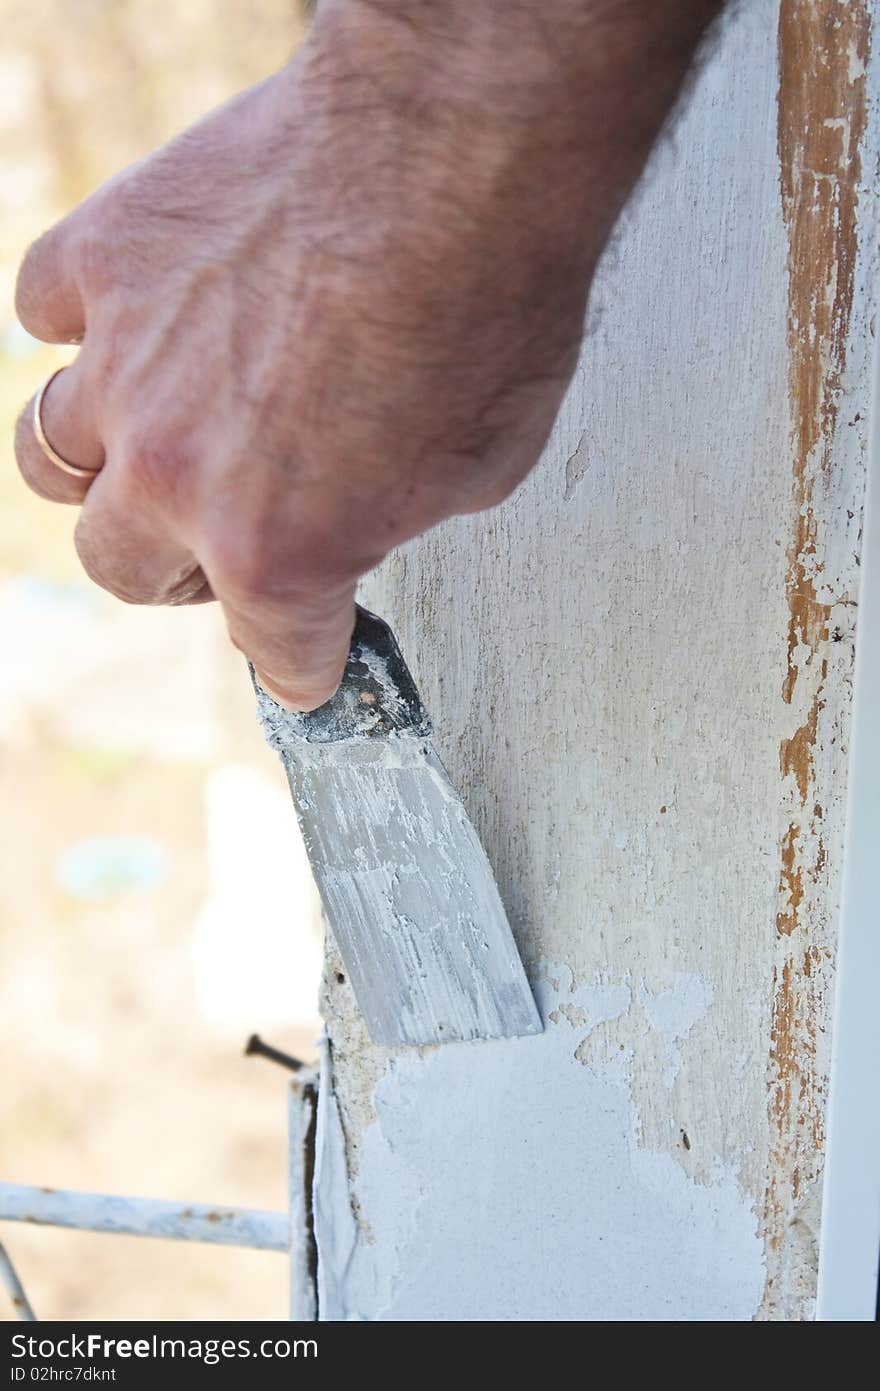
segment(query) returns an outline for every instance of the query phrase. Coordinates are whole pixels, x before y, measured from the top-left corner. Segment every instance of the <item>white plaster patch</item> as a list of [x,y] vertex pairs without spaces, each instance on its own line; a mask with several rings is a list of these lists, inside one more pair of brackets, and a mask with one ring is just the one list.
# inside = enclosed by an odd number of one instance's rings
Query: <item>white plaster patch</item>
[[[347,1189],[341,1182],[326,1186],[319,1172],[316,1211],[322,1319],[750,1320],[759,1305],[764,1283],[763,1258],[755,1214],[730,1169],[718,1166],[709,1183],[695,1183],[676,1159],[642,1149],[630,1085],[631,1058],[622,1054],[601,1067],[583,1066],[573,1054],[587,1033],[563,1016],[540,1037],[409,1051],[394,1056],[373,1095],[377,1121],[363,1134],[355,1196],[373,1240],[354,1228]],[[545,1007],[576,1002],[586,1013],[627,1009],[627,987],[591,987],[573,992],[542,989]],[[319,1137],[320,1152],[339,1146],[331,1174],[342,1164],[342,1136],[324,1098],[321,1116],[335,1128]]]

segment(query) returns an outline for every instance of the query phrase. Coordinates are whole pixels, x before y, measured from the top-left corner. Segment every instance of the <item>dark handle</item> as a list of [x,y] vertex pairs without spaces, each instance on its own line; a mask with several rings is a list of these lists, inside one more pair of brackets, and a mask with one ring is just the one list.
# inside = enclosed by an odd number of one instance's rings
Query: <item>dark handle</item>
[[417,689],[392,631],[384,620],[356,605],[356,620],[348,658],[340,686],[328,702],[312,712],[287,712],[263,692],[254,678],[264,723],[271,714],[273,725],[283,716],[283,734],[300,738],[311,743],[330,743],[352,738],[379,737],[405,731],[428,736],[431,726]]

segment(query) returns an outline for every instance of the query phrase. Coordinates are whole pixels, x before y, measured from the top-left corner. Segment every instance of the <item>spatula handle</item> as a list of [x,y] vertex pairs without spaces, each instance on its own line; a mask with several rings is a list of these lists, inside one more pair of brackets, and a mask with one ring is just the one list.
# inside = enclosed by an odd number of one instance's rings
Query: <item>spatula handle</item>
[[254,678],[263,722],[267,725],[283,714],[285,736],[300,738],[311,743],[332,743],[347,739],[385,737],[404,731],[427,737],[432,727],[414,682],[392,631],[381,618],[358,605],[348,658],[340,686],[328,702],[312,712],[288,712],[263,692]]

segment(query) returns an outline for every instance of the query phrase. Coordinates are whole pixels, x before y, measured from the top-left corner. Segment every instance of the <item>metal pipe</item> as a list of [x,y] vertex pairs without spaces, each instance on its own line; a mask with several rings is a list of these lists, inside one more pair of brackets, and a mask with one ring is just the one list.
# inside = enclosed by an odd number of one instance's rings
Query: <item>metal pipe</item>
[[13,1264],[4,1246],[0,1242],[0,1278],[8,1291],[19,1319],[25,1321],[38,1321]]
[[199,1203],[184,1203],[146,1198],[87,1193],[49,1188],[0,1183],[0,1220],[27,1222],[114,1234],[122,1234],[230,1245],[266,1250],[287,1251],[289,1242],[289,1214],[256,1209],[226,1208]]

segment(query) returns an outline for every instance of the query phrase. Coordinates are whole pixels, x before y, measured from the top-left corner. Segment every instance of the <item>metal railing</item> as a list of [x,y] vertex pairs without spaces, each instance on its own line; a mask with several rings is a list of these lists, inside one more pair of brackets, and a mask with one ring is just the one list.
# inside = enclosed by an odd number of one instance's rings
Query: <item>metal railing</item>
[[[19,1222],[87,1231],[240,1247],[286,1253],[289,1259],[290,1319],[313,1321],[316,1317],[315,1286],[315,1259],[311,1218],[311,1178],[317,1091],[317,1072],[304,1067],[290,1083],[288,1115],[288,1211],[282,1212],[57,1189],[0,1182],[0,1221]],[[0,1243],[0,1279],[8,1292],[17,1315],[21,1320],[36,1321],[36,1316],[8,1251]],[[283,1056],[252,1039],[247,1051],[283,1060]]]

